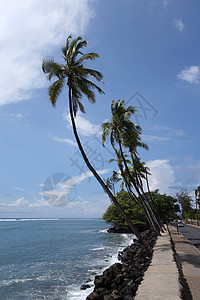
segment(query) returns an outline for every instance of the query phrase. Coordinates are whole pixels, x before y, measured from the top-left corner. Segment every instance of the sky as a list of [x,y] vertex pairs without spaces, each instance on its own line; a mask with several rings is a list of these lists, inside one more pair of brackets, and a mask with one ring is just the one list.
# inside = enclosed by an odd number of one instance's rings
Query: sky
[[193,195],[196,187],[200,185],[199,131],[200,119],[200,21],[199,17],[200,5],[199,0],[70,0],[0,0],[0,61],[1,69],[0,92],[0,218],[82,218],[101,217],[110,203],[107,196],[84,164],[75,142],[69,118],[67,87],[63,91],[54,109],[48,99],[48,82],[41,68],[43,57],[54,57],[58,62],[62,62],[61,50],[69,33],[75,37],[80,36],[89,42],[85,52],[97,52],[100,57],[87,66],[99,70],[104,76],[104,82],[101,86],[106,95],[96,95],[96,103],[92,104],[83,98],[86,114],[78,113],[76,120],[78,131],[83,145],[92,164],[105,179],[111,175],[113,169],[117,171],[117,165],[107,163],[113,156],[113,151],[107,142],[105,149],[101,145],[100,140],[101,132],[100,125],[110,118],[110,107],[112,100],[124,99],[126,104],[138,108],[133,121],[142,127],[142,141],[148,144],[149,151],[139,150],[141,158],[151,170],[150,185],[152,190],[159,189],[160,193],[165,193],[173,196],[185,188]]

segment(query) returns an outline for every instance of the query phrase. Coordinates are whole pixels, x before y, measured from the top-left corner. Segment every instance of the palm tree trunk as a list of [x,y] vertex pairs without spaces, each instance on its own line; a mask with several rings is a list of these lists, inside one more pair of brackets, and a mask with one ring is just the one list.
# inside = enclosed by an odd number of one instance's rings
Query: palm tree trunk
[[158,220],[161,227],[161,231],[164,232],[165,229],[166,231],[166,229],[161,219],[157,210],[157,208],[155,202],[152,197],[151,195],[149,183],[147,171],[146,172],[146,176],[145,178],[147,186],[148,193],[151,201],[154,207],[154,212]]
[[158,226],[155,226],[155,224],[150,212],[147,205],[145,200],[140,192],[140,191],[137,185],[134,181],[130,173],[124,156],[123,153],[121,142],[119,137],[118,136],[118,141],[121,155],[126,169],[129,177],[135,188],[140,198],[141,199],[145,214],[146,214],[147,220],[149,220],[149,223],[150,225],[155,231],[156,232],[160,233],[160,228],[159,224],[158,224],[155,219],[155,223],[156,222]]
[[[147,188],[149,196],[150,199],[153,206],[153,209],[150,205],[148,199],[147,200],[148,203],[152,210],[154,215],[155,215],[156,221],[159,225],[161,232],[164,232],[165,228],[157,211],[157,208],[153,199],[151,196],[149,185],[148,176],[146,170],[146,176],[144,176],[145,179],[147,184]],[[131,156],[132,162],[134,166],[135,174],[136,178],[137,178],[139,177],[137,173],[135,163],[135,161],[136,159],[139,163],[139,159],[134,151],[134,153],[129,149]],[[136,180],[138,181],[138,184],[140,180],[140,182],[139,186],[143,194],[145,195],[143,187],[142,181],[140,178]],[[132,155],[134,154],[134,156]],[[164,231],[163,229],[164,227]],[[135,156],[135,159],[134,158]]]
[[[130,150],[130,153],[134,170],[135,176],[135,180],[136,180],[135,184],[138,189],[138,192],[140,189],[142,193],[141,194],[139,192],[139,198],[142,199],[143,207],[144,210],[147,218],[149,220],[149,224],[153,224],[152,225],[154,229],[155,227],[153,220],[152,221],[153,217],[151,215],[150,210],[151,208],[148,200],[144,197],[146,199],[143,199],[142,194],[145,196],[145,194],[143,188],[143,184],[141,178],[138,176],[135,163],[132,152]],[[135,181],[133,180],[132,180],[133,182]],[[132,179],[132,176],[131,177]]]
[[120,205],[117,200],[96,171],[92,166],[89,161],[85,153],[80,141],[76,128],[73,111],[72,104],[71,89],[69,86],[69,102],[70,114],[72,125],[74,135],[78,145],[80,151],[87,166],[97,180],[99,182],[103,189],[105,191],[116,206],[126,221],[132,231],[136,236],[138,239],[144,246],[149,252],[150,248],[146,241],[143,239],[137,228],[131,221]]
[[130,182],[128,182],[123,170],[123,166],[118,164],[121,174],[121,175],[125,182],[125,187],[126,185],[127,190],[129,193],[131,197],[136,204],[137,205],[142,208],[144,207],[141,205],[141,204],[137,199],[136,195],[132,192],[131,187],[129,183]]

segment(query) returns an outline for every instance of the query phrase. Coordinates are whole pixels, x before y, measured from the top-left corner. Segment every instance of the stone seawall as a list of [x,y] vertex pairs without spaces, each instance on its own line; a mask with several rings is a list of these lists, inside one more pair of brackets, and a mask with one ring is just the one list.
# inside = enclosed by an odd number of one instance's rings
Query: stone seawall
[[132,300],[135,295],[138,288],[141,282],[145,272],[147,270],[152,258],[153,248],[156,242],[157,238],[156,234],[153,230],[149,230],[141,234],[147,242],[151,246],[151,251],[149,252],[136,240],[134,240],[134,243],[119,253],[119,259],[122,263],[117,263],[113,265],[104,271],[102,275],[96,276],[94,282],[95,285],[94,290],[85,300]]

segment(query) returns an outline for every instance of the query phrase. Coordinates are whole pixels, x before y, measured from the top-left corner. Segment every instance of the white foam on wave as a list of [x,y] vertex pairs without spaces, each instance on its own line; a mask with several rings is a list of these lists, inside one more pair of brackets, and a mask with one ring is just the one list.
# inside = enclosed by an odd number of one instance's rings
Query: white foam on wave
[[[108,268],[112,265],[118,262],[119,262],[118,257],[118,252],[124,250],[127,246],[131,245],[136,237],[134,234],[122,234],[120,235],[124,238],[118,248],[115,249],[114,253],[112,253],[110,257],[103,257],[101,261],[99,261],[99,265],[101,265],[102,269],[90,268],[88,271],[95,274],[95,273],[100,275],[101,274]],[[66,298],[63,298],[63,300],[85,300],[88,295],[92,292],[94,288],[94,284],[93,283],[95,275],[89,276],[92,281],[88,283],[82,283],[91,285],[91,287],[85,290],[80,290],[80,284],[79,286],[75,285],[73,285],[67,288],[67,294]],[[106,246],[104,247],[94,248],[90,250],[94,250],[99,251],[106,249],[104,248],[110,248],[112,252],[112,248],[113,247]],[[103,230],[101,230],[101,233],[107,233],[107,229]]]
[[99,247],[90,249],[90,250],[95,251],[103,250],[109,247],[105,246],[102,246],[104,247]]
[[56,219],[51,218],[53,219],[20,219],[17,221],[58,221],[61,219],[56,218],[58,219],[54,218]]
[[94,285],[91,287],[85,290],[80,290],[80,287],[76,288],[78,287],[75,285],[70,287],[70,290],[67,295],[65,299],[68,300],[85,300],[88,295],[93,291],[94,287]]
[[0,282],[0,286],[2,287],[6,286],[10,286],[14,284],[18,283],[18,284],[30,281],[40,281],[38,282],[44,281],[48,281],[46,280],[50,278],[50,275],[46,274],[47,275],[42,275],[36,278],[27,278],[19,279],[21,278],[16,279],[4,280]]
[[100,229],[98,233],[108,233],[107,230],[109,229],[102,229],[101,231]]
[[0,219],[0,222],[7,222],[18,221],[16,222],[25,221],[57,221],[61,220],[57,218],[56,220],[56,218],[52,219],[38,219],[40,218],[36,219],[37,218],[33,219],[24,219],[18,218],[20,219]]
[[104,270],[108,267],[120,261],[118,259],[118,254],[119,252],[124,250],[127,247],[133,243],[133,238],[134,240],[135,236],[134,234],[122,234],[123,238],[123,240],[121,244],[117,250],[118,251],[114,254],[112,256],[109,260],[109,265],[104,269],[102,270]]
[[7,222],[10,221],[8,222],[13,221],[17,221],[17,219],[0,219],[0,222],[4,222],[2,221]]
[[4,287],[5,286],[10,286],[17,283],[23,283],[28,281],[32,281],[34,279],[28,278],[24,279],[18,279],[4,280],[0,282],[0,286]]

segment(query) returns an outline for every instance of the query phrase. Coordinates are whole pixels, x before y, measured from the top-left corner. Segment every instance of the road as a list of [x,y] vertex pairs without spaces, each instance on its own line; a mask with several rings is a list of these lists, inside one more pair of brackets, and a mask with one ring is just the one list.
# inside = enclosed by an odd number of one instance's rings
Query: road
[[180,232],[195,246],[200,249],[200,226],[199,228],[194,226],[186,225],[183,226],[185,227],[179,227]]

